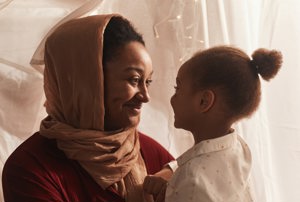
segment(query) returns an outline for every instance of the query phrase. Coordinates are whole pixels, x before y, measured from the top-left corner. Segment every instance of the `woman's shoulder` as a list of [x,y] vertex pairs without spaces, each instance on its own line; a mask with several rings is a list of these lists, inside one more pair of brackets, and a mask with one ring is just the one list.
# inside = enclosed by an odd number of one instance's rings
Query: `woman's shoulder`
[[[99,187],[79,164],[79,163],[74,160],[68,159],[62,151],[57,148],[56,144],[56,140],[47,138],[42,136],[38,133],[36,133],[23,142],[10,156],[5,163],[2,175],[3,187],[5,197],[11,201],[30,201],[31,197],[36,197],[44,201],[85,201],[81,198],[89,197],[88,192],[95,192]],[[15,182],[18,182],[18,186],[16,186]]]
[[174,160],[174,157],[160,144],[156,141],[150,137],[140,132],[139,133],[139,137],[141,149],[141,153],[143,157],[145,164],[147,168],[148,174],[153,174],[161,170],[165,164],[169,163],[170,161]]
[[46,157],[44,156],[49,157],[53,156],[58,157],[62,157],[65,155],[57,148],[56,143],[57,142],[53,139],[49,139],[42,136],[37,132],[31,136],[18,146],[9,157],[7,161],[7,162],[14,161],[18,161],[18,162],[26,160],[33,158],[37,160],[39,159],[43,159]]
[[57,148],[55,140],[49,139],[42,136],[38,133],[35,133],[18,146],[8,158],[5,163],[3,170],[3,175],[23,175],[27,174],[29,175],[34,174],[38,175],[39,174],[44,175],[47,171],[51,172],[51,170],[55,170],[59,166],[61,162],[66,162],[67,159],[63,152]]
[[143,150],[147,149],[148,150],[155,151],[168,152],[162,145],[155,140],[149,136],[141,132],[139,132],[139,138],[142,151]]
[[139,132],[139,139],[141,143],[145,143],[143,142],[154,144],[160,144],[158,143],[154,140],[154,139],[147,135],[139,131],[138,134]]

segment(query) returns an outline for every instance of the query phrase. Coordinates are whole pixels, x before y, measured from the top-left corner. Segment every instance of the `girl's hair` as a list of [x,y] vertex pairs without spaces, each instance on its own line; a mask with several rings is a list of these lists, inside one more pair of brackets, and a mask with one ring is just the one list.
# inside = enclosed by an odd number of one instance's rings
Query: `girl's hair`
[[280,52],[275,50],[259,49],[252,54],[252,61],[247,54],[240,49],[228,46],[217,46],[197,53],[188,61],[191,65],[190,73],[195,90],[200,89],[215,88],[220,89],[223,101],[229,112],[229,116],[235,120],[250,116],[257,108],[260,102],[261,94],[261,88],[258,74],[265,80],[268,81],[274,77],[278,72],[282,64],[282,56]]
[[145,43],[141,34],[138,33],[130,22],[126,19],[120,16],[115,16],[110,19],[110,20],[104,31],[103,53],[103,63],[104,65],[109,61],[115,57],[119,53],[119,49],[123,46],[133,41],[137,41],[145,46]]

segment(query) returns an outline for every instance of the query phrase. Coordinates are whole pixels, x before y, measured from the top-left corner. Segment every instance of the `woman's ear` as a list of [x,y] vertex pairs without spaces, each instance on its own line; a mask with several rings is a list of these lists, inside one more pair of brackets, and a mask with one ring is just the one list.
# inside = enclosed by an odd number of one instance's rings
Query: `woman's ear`
[[204,90],[200,92],[199,93],[199,104],[198,102],[201,112],[205,112],[209,111],[212,107],[215,101],[215,93],[211,90]]

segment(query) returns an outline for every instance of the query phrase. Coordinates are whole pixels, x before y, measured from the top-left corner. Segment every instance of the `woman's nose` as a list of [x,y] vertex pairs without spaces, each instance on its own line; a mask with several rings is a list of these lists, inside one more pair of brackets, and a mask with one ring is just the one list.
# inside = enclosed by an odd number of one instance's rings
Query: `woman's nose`
[[149,91],[148,92],[148,88],[147,86],[143,86],[139,88],[139,91],[136,96],[137,96],[137,98],[141,101],[145,103],[149,102],[150,98]]

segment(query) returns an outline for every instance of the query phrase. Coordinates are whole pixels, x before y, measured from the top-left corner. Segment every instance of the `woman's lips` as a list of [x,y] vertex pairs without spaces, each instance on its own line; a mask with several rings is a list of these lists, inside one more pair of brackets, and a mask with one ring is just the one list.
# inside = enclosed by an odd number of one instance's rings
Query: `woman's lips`
[[125,106],[130,109],[131,112],[135,115],[136,115],[140,114],[142,106],[142,104],[126,104]]

